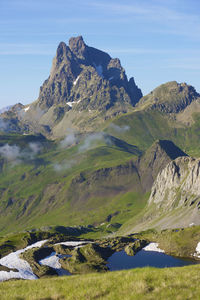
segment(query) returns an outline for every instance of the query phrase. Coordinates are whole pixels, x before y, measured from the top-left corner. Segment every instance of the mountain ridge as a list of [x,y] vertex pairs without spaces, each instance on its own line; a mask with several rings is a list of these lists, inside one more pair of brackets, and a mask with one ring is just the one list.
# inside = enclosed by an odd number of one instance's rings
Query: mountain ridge
[[[0,188],[2,208],[0,211],[2,218],[0,225],[3,230],[10,230],[12,226],[6,229],[6,225],[12,221],[19,229],[21,221],[24,226],[40,226],[52,224],[58,225],[89,224],[102,224],[111,215],[111,222],[117,222],[120,226],[143,209],[147,202],[149,194],[158,174],[173,160],[180,156],[195,155],[200,155],[199,140],[200,117],[195,110],[199,104],[199,95],[194,88],[184,83],[169,82],[157,88],[148,95],[143,97],[140,90],[135,84],[133,79],[128,80],[125,72],[119,60],[111,58],[107,53],[86,45],[84,39],[81,36],[69,39],[69,46],[62,41],[58,47],[52,66],[51,73],[40,89],[40,94],[37,100],[29,105],[16,104],[8,111],[1,114],[0,125],[2,132],[10,132],[10,135],[1,134],[0,147],[1,184]],[[25,137],[35,140],[30,134],[36,135],[38,140],[45,140],[37,145],[28,142],[24,145]],[[194,120],[189,126],[180,120],[187,115]]]
[[176,114],[182,111],[194,101],[200,98],[200,94],[196,92],[195,88],[192,86],[185,83],[178,83],[175,81],[171,81],[166,83],[162,84],[156,88],[151,92],[145,96],[141,98],[138,104],[137,103],[137,107],[143,107],[146,109],[158,110],[165,113],[169,114],[170,113],[176,113]]
[[[133,78],[128,80],[124,70],[119,59],[113,59],[106,53],[100,50],[87,46],[83,40],[82,36],[70,38],[68,47],[64,42],[60,43],[57,49],[56,56],[54,57],[50,75],[44,82],[40,89],[40,93],[37,101],[30,105],[28,110],[26,110],[22,117],[22,121],[30,121],[34,122],[39,111],[41,114],[38,125],[43,126],[49,126],[53,136],[59,136],[61,130],[64,137],[64,127],[71,128],[82,131],[83,127],[87,130],[87,126],[98,124],[104,122],[106,118],[113,118],[116,114],[125,113],[131,110],[133,106],[137,103],[142,96],[141,90],[137,87]],[[80,113],[82,117],[80,120]]]

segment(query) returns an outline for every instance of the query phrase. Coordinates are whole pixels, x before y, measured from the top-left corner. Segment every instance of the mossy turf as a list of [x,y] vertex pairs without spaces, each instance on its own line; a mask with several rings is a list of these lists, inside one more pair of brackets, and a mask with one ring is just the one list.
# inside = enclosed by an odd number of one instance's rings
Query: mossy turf
[[200,242],[200,226],[193,226],[186,228],[168,229],[160,231],[157,231],[153,229],[150,229],[142,232],[136,235],[139,239],[143,239],[158,243],[160,248],[164,250],[167,254],[176,256],[185,257],[192,257],[196,251],[197,244]]
[[92,274],[80,275],[47,279],[48,278],[32,281],[13,281],[0,283],[0,290],[1,300],[40,300],[44,299],[53,300],[81,300],[86,299],[90,300],[95,299],[112,299],[119,300],[123,299],[128,300],[144,300],[148,299],[165,300],[184,300],[189,299],[196,300],[200,299],[200,289],[199,280],[200,266],[198,265],[185,267],[160,269],[152,268],[146,268],[98,274]]
[[[128,196],[123,192],[119,193],[111,192],[108,199],[105,195],[95,196],[95,185],[90,191],[91,195],[88,200],[83,203],[74,204],[70,194],[68,194],[68,190],[73,179],[79,177],[83,171],[86,178],[92,179],[92,172],[104,168],[110,168],[125,163],[131,159],[137,159],[138,151],[135,155],[135,147],[116,140],[114,145],[107,145],[103,142],[93,145],[92,148],[81,152],[77,145],[68,148],[64,148],[59,144],[50,143],[49,149],[43,148],[44,151],[38,155],[33,160],[25,161],[23,159],[13,167],[12,163],[3,162],[2,171],[0,175],[0,194],[1,200],[0,217],[0,228],[2,233],[5,233],[27,229],[37,228],[46,225],[65,225],[88,224],[95,223],[98,209],[106,202],[106,204],[98,215],[99,222],[103,221],[112,211],[113,206],[117,206],[122,210],[120,216],[126,209],[127,202],[123,203],[123,198]],[[2,143],[14,141],[14,145],[21,147],[24,142],[24,136],[21,141],[18,135],[10,135],[0,137],[0,143],[2,137]],[[95,205],[91,208],[89,204],[95,200]],[[76,189],[81,194],[81,190]],[[112,207],[109,206],[110,201]],[[112,188],[112,182],[110,184]]]

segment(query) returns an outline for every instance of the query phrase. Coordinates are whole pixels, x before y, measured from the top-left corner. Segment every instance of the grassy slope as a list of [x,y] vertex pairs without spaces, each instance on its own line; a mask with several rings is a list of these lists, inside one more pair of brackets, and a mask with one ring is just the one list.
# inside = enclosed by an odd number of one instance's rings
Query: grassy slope
[[121,138],[125,141],[138,147],[143,151],[149,148],[155,140],[160,139],[167,139],[172,141],[189,155],[200,157],[200,114],[194,114],[193,116],[195,123],[190,127],[180,124],[169,118],[164,114],[160,112],[156,111],[135,111],[137,112],[130,113],[117,118],[112,122],[119,126],[125,125],[129,126],[129,130],[120,133],[115,131],[108,123],[105,131],[119,138]]
[[[96,197],[91,197],[88,202],[83,205],[79,204],[71,204],[70,199],[66,198],[66,193],[72,179],[83,171],[88,174],[101,168],[116,166],[137,157],[134,153],[134,148],[128,147],[122,143],[119,145],[107,145],[100,143],[87,151],[80,152],[78,146],[65,149],[53,146],[48,151],[43,153],[32,161],[20,163],[14,167],[4,167],[4,171],[0,175],[0,187],[2,192],[1,199],[1,211],[0,226],[3,233],[36,227],[37,228],[43,225],[66,225],[89,224],[93,222],[102,222],[106,216],[115,211],[120,210],[121,214],[115,217],[117,222],[122,221],[126,218],[131,217],[131,213],[137,212],[139,208],[144,206],[144,201],[140,201],[140,196],[137,191],[128,191],[125,193],[110,195],[109,199],[103,195]],[[54,165],[59,165],[60,170],[55,172]],[[8,207],[9,198],[13,200],[13,204]],[[56,195],[55,199],[51,198],[52,194]],[[70,167],[67,166],[70,162]],[[21,177],[25,174],[24,178]],[[123,220],[120,220],[121,216]]]
[[93,274],[47,279],[42,279],[34,281],[16,281],[0,283],[0,292],[2,300],[12,299],[29,300],[49,299],[54,300],[74,299],[78,300],[87,299],[112,299],[119,300],[124,299],[128,300],[141,299],[145,300],[146,299],[166,299],[171,300],[178,299],[182,300],[187,299],[191,299],[195,300],[200,298],[200,290],[199,279],[200,265],[177,268],[168,268],[164,269],[146,268],[123,271],[113,272],[102,274]]
[[[52,144],[49,149],[34,160],[27,163],[27,161],[18,165],[13,168],[6,168],[4,165],[3,171],[0,175],[1,207],[0,230],[5,233],[10,232],[14,230],[18,231],[26,228],[37,228],[44,225],[70,225],[98,223],[103,222],[106,216],[117,211],[121,211],[119,215],[114,217],[112,221],[122,223],[137,215],[144,206],[147,196],[142,196],[139,191],[131,189],[115,194],[114,190],[106,195],[101,195],[91,194],[87,203],[75,203],[70,200],[66,194],[72,179],[80,174],[80,172],[84,172],[89,175],[96,170],[119,165],[128,161],[136,159],[138,154],[130,145],[135,145],[142,151],[148,149],[156,139],[170,139],[181,148],[191,155],[200,156],[199,138],[200,118],[197,114],[195,117],[196,122],[190,127],[178,127],[176,123],[159,112],[153,111],[137,111],[116,118],[113,122],[120,126],[129,125],[129,130],[117,133],[108,123],[105,131],[122,140],[110,145],[100,142],[92,148],[84,152],[79,152],[79,146],[75,146],[67,149],[61,149]],[[26,144],[29,137],[12,135],[11,137],[7,136],[2,140],[1,144],[12,140],[12,144]],[[6,209],[10,197],[14,203]],[[54,166],[59,165],[60,171],[55,171]],[[111,188],[114,181],[113,177],[110,183]],[[56,195],[55,198],[51,197],[52,193]],[[21,179],[23,174],[25,174],[25,178]],[[70,167],[66,166],[70,161]]]

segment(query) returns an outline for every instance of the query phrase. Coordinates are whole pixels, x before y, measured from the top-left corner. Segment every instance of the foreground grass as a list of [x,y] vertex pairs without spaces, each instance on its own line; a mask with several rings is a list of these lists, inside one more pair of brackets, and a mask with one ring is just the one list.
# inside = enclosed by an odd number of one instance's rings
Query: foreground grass
[[200,299],[200,287],[199,283],[200,265],[196,265],[194,266],[190,266],[178,268],[168,268],[164,269],[148,268],[137,269],[124,271],[112,272],[101,274],[93,274],[54,278],[48,279],[42,279],[34,281],[16,281],[4,282],[0,284],[0,290],[1,300],[7,299],[30,300],[42,299],[55,300],[73,299],[71,300],[86,299],[116,299],[114,300],[129,299],[157,299],[155,300],[164,299],[181,299]]

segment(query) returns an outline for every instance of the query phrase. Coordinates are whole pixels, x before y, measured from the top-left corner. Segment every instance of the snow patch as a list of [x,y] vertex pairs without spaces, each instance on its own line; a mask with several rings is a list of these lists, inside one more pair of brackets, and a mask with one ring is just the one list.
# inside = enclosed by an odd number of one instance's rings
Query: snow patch
[[37,279],[37,277],[33,272],[28,262],[20,258],[20,254],[32,248],[40,247],[48,240],[44,240],[35,243],[23,249],[15,251],[0,259],[0,264],[9,268],[18,270],[18,272],[9,271],[11,272],[4,271],[0,271],[0,281],[3,281],[14,278],[28,279],[32,280],[33,279]]
[[23,111],[27,112],[30,108],[30,106],[29,106],[23,109],[25,110]]
[[51,255],[50,255],[43,259],[38,262],[42,265],[46,265],[54,269],[56,269],[55,270],[59,276],[66,275],[72,275],[66,270],[61,268],[61,263],[60,265],[59,259],[65,257],[69,257],[72,255],[57,255],[56,252],[52,252]]
[[42,265],[46,265],[55,269],[60,269],[61,267],[61,265],[59,261],[59,257],[56,254],[56,252],[52,252],[50,255],[43,259],[38,262]]
[[197,245],[196,250],[196,252],[200,254],[200,241]]
[[80,74],[73,83],[74,87],[76,85],[80,77]]
[[195,252],[194,256],[200,258],[200,241],[197,245],[196,250],[196,254]]
[[143,248],[142,250],[147,251],[152,251],[164,253],[164,250],[163,250],[159,248],[158,247],[158,243],[150,243],[150,244]]
[[77,100],[79,101],[67,102],[66,104],[70,106],[71,107],[75,104],[79,103],[81,100]]
[[91,243],[91,241],[69,241],[65,242],[62,242],[54,244],[57,245],[62,244],[62,245],[75,247],[80,245],[85,244]]
[[71,108],[75,102],[67,102],[66,104],[70,106]]

